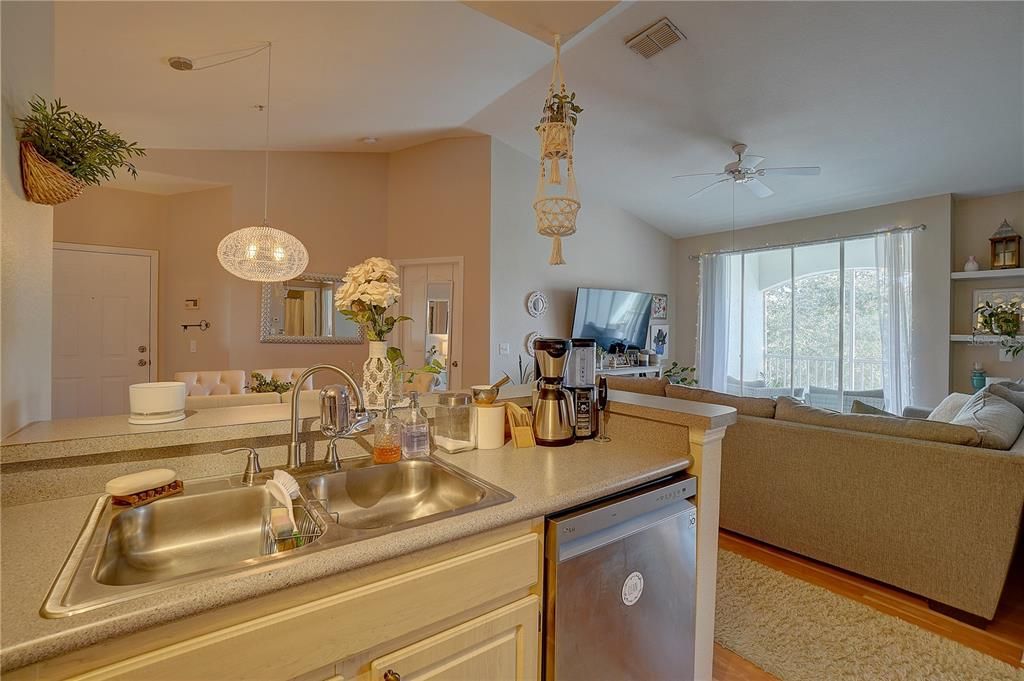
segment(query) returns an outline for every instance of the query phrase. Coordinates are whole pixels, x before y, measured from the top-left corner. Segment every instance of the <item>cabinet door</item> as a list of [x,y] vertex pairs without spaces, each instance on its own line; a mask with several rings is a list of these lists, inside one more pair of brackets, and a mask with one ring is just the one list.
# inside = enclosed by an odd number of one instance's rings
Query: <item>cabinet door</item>
[[537,681],[539,672],[539,598],[533,595],[373,661],[369,678],[373,681]]

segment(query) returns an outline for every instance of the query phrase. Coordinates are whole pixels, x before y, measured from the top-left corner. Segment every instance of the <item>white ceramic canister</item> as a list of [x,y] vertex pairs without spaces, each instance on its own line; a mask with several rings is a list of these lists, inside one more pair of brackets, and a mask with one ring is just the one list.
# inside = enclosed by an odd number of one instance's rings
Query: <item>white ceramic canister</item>
[[503,404],[482,405],[476,404],[473,408],[475,419],[477,449],[482,450],[499,449],[505,445],[505,409]]
[[185,409],[186,384],[182,382],[155,382],[134,384],[129,386],[129,396],[130,410],[129,423],[141,425],[168,423],[185,419]]

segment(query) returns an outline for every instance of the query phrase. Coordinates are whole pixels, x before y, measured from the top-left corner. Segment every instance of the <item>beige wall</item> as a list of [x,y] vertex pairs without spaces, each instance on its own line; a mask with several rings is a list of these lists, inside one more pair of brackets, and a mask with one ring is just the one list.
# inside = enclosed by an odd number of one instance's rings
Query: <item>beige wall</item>
[[691,255],[731,248],[742,249],[864,233],[899,225],[927,224],[927,230],[914,232],[913,243],[914,292],[913,297],[913,324],[914,362],[912,372],[912,402],[924,406],[934,406],[947,394],[949,383],[949,311],[952,202],[950,195],[932,197],[806,219],[769,225],[676,240],[675,322],[673,327],[678,349],[676,356],[680,361],[693,362],[696,355],[698,283],[698,262],[690,259]]
[[[990,251],[988,238],[996,231],[1003,220],[1008,220],[1018,233],[1024,235],[1024,191],[986,197],[954,199],[953,208],[952,271],[961,271],[968,255],[974,255],[982,269],[990,269]],[[967,343],[953,343],[951,347],[951,388],[958,392],[972,392],[970,376],[974,362],[980,362],[988,375],[1017,379],[1024,378],[1024,354],[1014,361],[1004,362],[999,360],[999,352],[990,345],[973,346]],[[973,293],[977,289],[1024,288],[1024,277],[1001,277],[995,279],[973,280],[953,280],[952,285],[952,303],[953,333],[970,334],[972,325]]]
[[[216,245],[230,230],[261,222],[263,206],[263,153],[254,152],[224,152],[152,150],[139,166],[147,170],[223,184],[230,186],[163,197],[107,188],[92,190],[79,200],[60,206],[56,218],[57,239],[63,241],[148,248],[161,251],[159,376],[166,379],[179,370],[242,369],[305,366],[327,361],[355,371],[366,357],[366,345],[261,344],[258,340],[260,284],[236,279],[221,268],[216,256]],[[387,159],[385,155],[281,152],[272,154],[270,216],[271,223],[296,235],[310,251],[310,272],[340,273],[365,258],[386,253]],[[193,329],[183,332],[179,324],[196,322],[205,318],[213,325],[206,333]],[[200,311],[185,311],[184,298],[200,298]],[[191,339],[197,341],[197,353],[188,352]]]
[[49,419],[51,411],[52,284],[52,250],[53,208],[25,201],[21,184],[18,147],[14,118],[26,114],[29,100],[34,94],[52,98],[53,80],[53,5],[49,2],[2,2],[0,6],[0,23],[2,27],[2,119],[0,202],[0,324],[3,332],[0,348],[0,437],[9,434],[31,421]]
[[395,260],[450,256],[464,256],[462,382],[466,386],[484,382],[488,379],[491,269],[490,253],[491,189],[490,137],[482,136],[441,140],[413,147],[391,154],[389,160],[387,238],[386,256]]
[[[497,378],[503,370],[513,377],[518,377],[518,359],[521,354],[525,365],[531,361],[524,347],[525,338],[532,331],[559,337],[569,337],[577,287],[598,287],[668,293],[672,285],[673,243],[671,238],[630,214],[604,202],[596,192],[588,194],[585,172],[579,176],[582,207],[578,217],[576,234],[562,241],[566,265],[552,266],[548,264],[552,241],[537,234],[532,205],[536,189],[538,162],[494,139],[491,158],[491,347],[491,379]],[[545,316],[535,319],[528,315],[525,306],[527,296],[534,290],[544,291],[551,307]],[[510,355],[498,354],[499,343],[509,343]]]

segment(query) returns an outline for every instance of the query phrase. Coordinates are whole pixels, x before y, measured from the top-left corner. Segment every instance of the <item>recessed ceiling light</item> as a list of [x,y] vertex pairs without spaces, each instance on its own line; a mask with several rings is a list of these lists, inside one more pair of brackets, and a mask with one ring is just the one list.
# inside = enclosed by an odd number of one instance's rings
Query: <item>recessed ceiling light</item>
[[374,137],[365,137],[360,140],[365,144],[369,144],[370,145],[375,144],[378,142],[378,138]]

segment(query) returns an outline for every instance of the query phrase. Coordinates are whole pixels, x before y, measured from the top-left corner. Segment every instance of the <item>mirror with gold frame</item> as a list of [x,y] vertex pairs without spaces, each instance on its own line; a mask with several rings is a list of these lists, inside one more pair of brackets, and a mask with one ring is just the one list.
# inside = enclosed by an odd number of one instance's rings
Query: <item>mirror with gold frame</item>
[[273,343],[359,344],[364,340],[361,328],[334,308],[334,294],[342,279],[342,275],[319,274],[306,272],[294,279],[285,282],[263,283],[262,288],[260,324],[260,342]]

